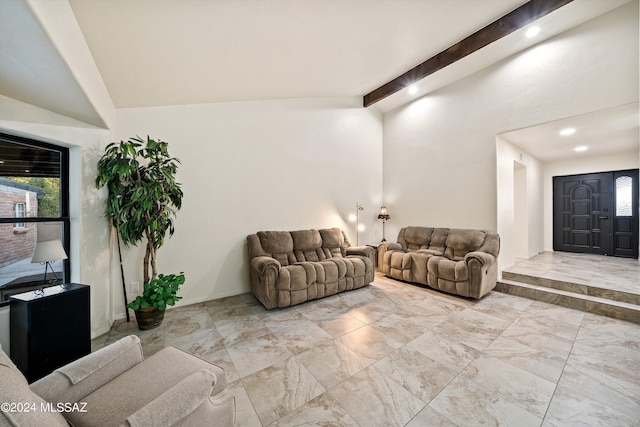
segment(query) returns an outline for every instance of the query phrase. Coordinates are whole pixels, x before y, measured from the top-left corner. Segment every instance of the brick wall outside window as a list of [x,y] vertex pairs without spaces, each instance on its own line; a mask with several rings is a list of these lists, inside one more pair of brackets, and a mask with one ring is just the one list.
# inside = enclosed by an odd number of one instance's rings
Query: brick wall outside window
[[[0,224],[0,233],[0,267],[5,266],[20,260],[31,257],[37,237],[37,223],[24,223],[24,228],[15,228],[13,224]],[[0,217],[15,217],[15,203],[24,203],[26,217],[36,217],[38,210],[38,201],[36,193],[29,191],[0,185]]]

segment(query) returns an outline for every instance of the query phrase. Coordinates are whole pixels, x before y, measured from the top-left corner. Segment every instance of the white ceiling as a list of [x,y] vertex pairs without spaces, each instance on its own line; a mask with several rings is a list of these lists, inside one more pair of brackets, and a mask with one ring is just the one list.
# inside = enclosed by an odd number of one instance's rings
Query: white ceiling
[[[640,116],[638,103],[610,108],[535,126],[503,133],[501,137],[542,161],[553,161],[561,159],[576,159],[587,156],[599,156],[621,152],[637,151],[639,143],[639,126]],[[575,134],[564,136],[560,135],[560,131],[570,128],[575,129]],[[573,149],[579,146],[587,146],[587,151],[577,152]]]
[[217,0],[213,1],[191,0],[69,0],[72,8],[116,107],[131,107],[290,98],[362,96],[523,4],[527,0],[338,0]]
[[30,104],[97,126],[104,126],[103,122],[48,36],[23,0],[0,0],[0,94]]
[[[394,78],[523,4],[526,0],[155,0],[68,0],[114,105],[118,108],[272,99],[322,97],[360,97]],[[105,124],[28,5],[32,0],[0,0],[0,94],[101,127]],[[536,39],[524,40],[521,29],[421,81],[416,96],[401,91],[379,102],[375,107],[385,112],[475,72],[523,49],[624,4],[630,0],[576,0],[536,22],[543,27],[543,33]],[[535,151],[538,145],[526,141],[535,131],[530,129],[522,139],[509,135],[514,141]],[[557,142],[548,144],[540,156],[560,155]],[[602,133],[616,120],[610,117],[602,125]],[[550,133],[539,136],[550,142]],[[619,142],[620,147],[628,147],[629,142]]]

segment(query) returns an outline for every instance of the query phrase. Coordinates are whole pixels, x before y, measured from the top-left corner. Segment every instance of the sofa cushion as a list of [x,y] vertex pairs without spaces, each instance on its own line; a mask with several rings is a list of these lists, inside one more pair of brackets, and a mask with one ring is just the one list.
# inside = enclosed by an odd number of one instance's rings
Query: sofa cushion
[[432,252],[436,251],[422,250],[418,250],[420,251],[410,252],[411,262],[411,270],[410,281],[417,282],[423,284],[427,284],[427,264],[430,257],[434,256]]
[[323,249],[328,258],[335,257],[344,257],[347,245],[345,239],[343,232],[338,228],[333,228],[329,229],[324,229],[318,230],[321,236]]
[[60,412],[46,410],[48,407],[46,402],[32,391],[23,375],[10,359],[8,355],[0,348],[0,403],[16,404],[15,408],[9,407],[7,412],[3,409],[0,416],[0,425],[29,426],[69,426]]
[[438,278],[440,278],[454,282],[464,281],[468,280],[468,268],[464,262],[450,260],[444,257],[434,257],[429,258],[427,267],[429,273]]
[[476,251],[478,249],[483,245],[485,238],[487,232],[480,230],[452,229],[448,234],[446,242],[446,247],[445,256],[450,259],[456,261],[462,260],[470,252]]
[[310,263],[298,263],[296,264],[282,267],[277,278],[276,288],[279,290],[297,290],[306,289],[308,285],[316,282],[317,278],[314,270]]
[[[329,283],[340,280],[352,272],[353,268],[351,263],[347,259],[337,258],[330,258],[320,263],[325,267],[325,283]],[[333,267],[329,267],[329,265],[333,265],[335,267],[335,276],[333,272],[334,268]]]
[[390,260],[390,266],[395,269],[399,269],[401,270],[405,268],[411,268],[411,258],[406,253],[397,251],[399,252],[392,252],[389,254]]
[[285,266],[297,262],[293,253],[294,249],[293,239],[291,233],[284,231],[261,231],[257,233],[258,238],[263,249],[268,255],[279,261],[281,265]]
[[445,249],[448,235],[451,229],[445,228],[434,228],[431,239],[428,249],[432,251],[441,253],[441,254],[445,253]]
[[410,250],[424,249],[428,248],[433,230],[433,228],[421,227],[414,227],[410,226],[406,227],[404,232],[403,237],[404,242],[400,242],[405,247]]
[[415,252],[425,255],[429,255],[442,256],[444,255],[443,252],[437,250],[427,249],[420,249]]
[[306,262],[304,261],[315,262],[325,260],[327,257],[322,249],[322,239],[318,230],[301,230],[299,231],[292,231],[291,234],[293,240],[294,250],[294,254],[297,262]]

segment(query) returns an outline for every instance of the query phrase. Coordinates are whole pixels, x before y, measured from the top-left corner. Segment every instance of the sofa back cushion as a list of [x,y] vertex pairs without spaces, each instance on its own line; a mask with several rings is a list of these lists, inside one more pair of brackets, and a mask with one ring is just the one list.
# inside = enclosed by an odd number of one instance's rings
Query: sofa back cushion
[[446,244],[450,230],[451,229],[445,228],[434,228],[431,239],[428,249],[434,253],[444,254],[446,249]]
[[339,228],[316,230],[280,231],[261,231],[247,237],[250,259],[260,256],[267,256],[278,260],[283,267],[300,262],[317,262],[336,257],[341,258],[346,255],[346,248],[351,245],[347,237]]
[[343,231],[338,228],[331,228],[329,229],[323,229],[319,230],[322,240],[322,246],[327,258],[343,258],[346,254],[346,248],[350,246],[350,243]]
[[440,228],[413,226],[408,226],[400,230],[397,241],[405,250],[413,251],[416,250],[426,250],[430,253],[439,255],[443,255],[445,252],[446,243],[449,230],[448,228]]
[[477,251],[483,246],[487,232],[482,230],[456,229],[450,229],[446,241],[446,249],[444,255],[451,260],[458,261],[462,259],[470,252]]
[[327,257],[322,248],[322,239],[318,230],[301,230],[297,231],[292,231],[291,234],[294,245],[294,255],[297,262],[316,262],[326,260]]
[[296,262],[296,258],[294,254],[294,242],[290,232],[282,231],[261,231],[256,234],[264,253],[263,255],[269,256],[279,261],[282,266],[290,265]]
[[428,249],[429,247],[433,231],[433,228],[408,226],[401,230],[398,237],[398,241],[404,248],[409,250]]

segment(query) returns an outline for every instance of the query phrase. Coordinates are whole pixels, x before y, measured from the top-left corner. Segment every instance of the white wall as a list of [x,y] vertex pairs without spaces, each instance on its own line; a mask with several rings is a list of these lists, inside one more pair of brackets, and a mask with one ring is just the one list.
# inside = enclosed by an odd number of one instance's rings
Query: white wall
[[613,154],[608,156],[585,157],[580,159],[549,163],[544,164],[544,176],[543,180],[544,186],[544,249],[548,251],[553,251],[553,176],[559,176],[589,173],[604,172],[639,168],[640,163],[639,158],[639,150],[635,150],[630,152]]
[[502,269],[514,264],[516,258],[527,258],[543,250],[543,182],[542,175],[543,167],[539,160],[500,137],[496,135],[497,187],[497,231],[501,237],[501,251],[499,257],[499,262]]
[[527,206],[527,166],[517,161],[513,162],[514,172],[514,214],[515,250],[514,254],[516,258],[528,258],[528,253],[529,235],[528,230],[529,218]]
[[[498,198],[496,166],[496,134],[511,130],[637,101],[638,97],[638,2],[632,2],[624,6],[511,57],[478,73],[386,114],[383,121],[384,143],[384,184],[385,200],[394,218],[386,224],[389,236],[394,236],[402,226],[413,225],[479,228],[495,230],[504,228],[498,222]],[[538,243],[531,242],[533,249]],[[512,161],[508,167],[513,171]]]
[[108,331],[112,324],[111,307],[104,301],[110,301],[111,286],[108,225],[104,217],[104,192],[97,191],[94,184],[97,161],[104,147],[109,141],[109,131],[91,126],[9,98],[0,96],[0,131],[65,146],[70,148],[70,195],[71,241],[70,255],[71,265],[71,278],[73,282],[91,285],[91,322],[92,338]]
[[[382,197],[382,138],[381,119],[375,110],[361,108],[359,98],[350,99],[305,99],[244,102],[150,108],[121,109],[117,111],[115,139],[120,140],[136,135],[159,138],[169,142],[170,154],[182,161],[177,180],[183,184],[184,196],[182,209],[178,212],[174,236],[159,251],[159,271],[164,273],[185,272],[187,280],[180,293],[184,298],[179,304],[187,304],[249,291],[248,264],[246,236],[261,230],[290,230],[327,227],[345,228],[355,245],[355,226],[346,220],[358,201],[365,206],[360,219],[368,229],[360,234],[360,245],[381,240],[381,224],[377,217]],[[142,249],[132,248],[125,252],[126,282],[141,281]],[[115,315],[122,316],[123,306],[115,300]],[[114,283],[114,296],[121,285]]]

